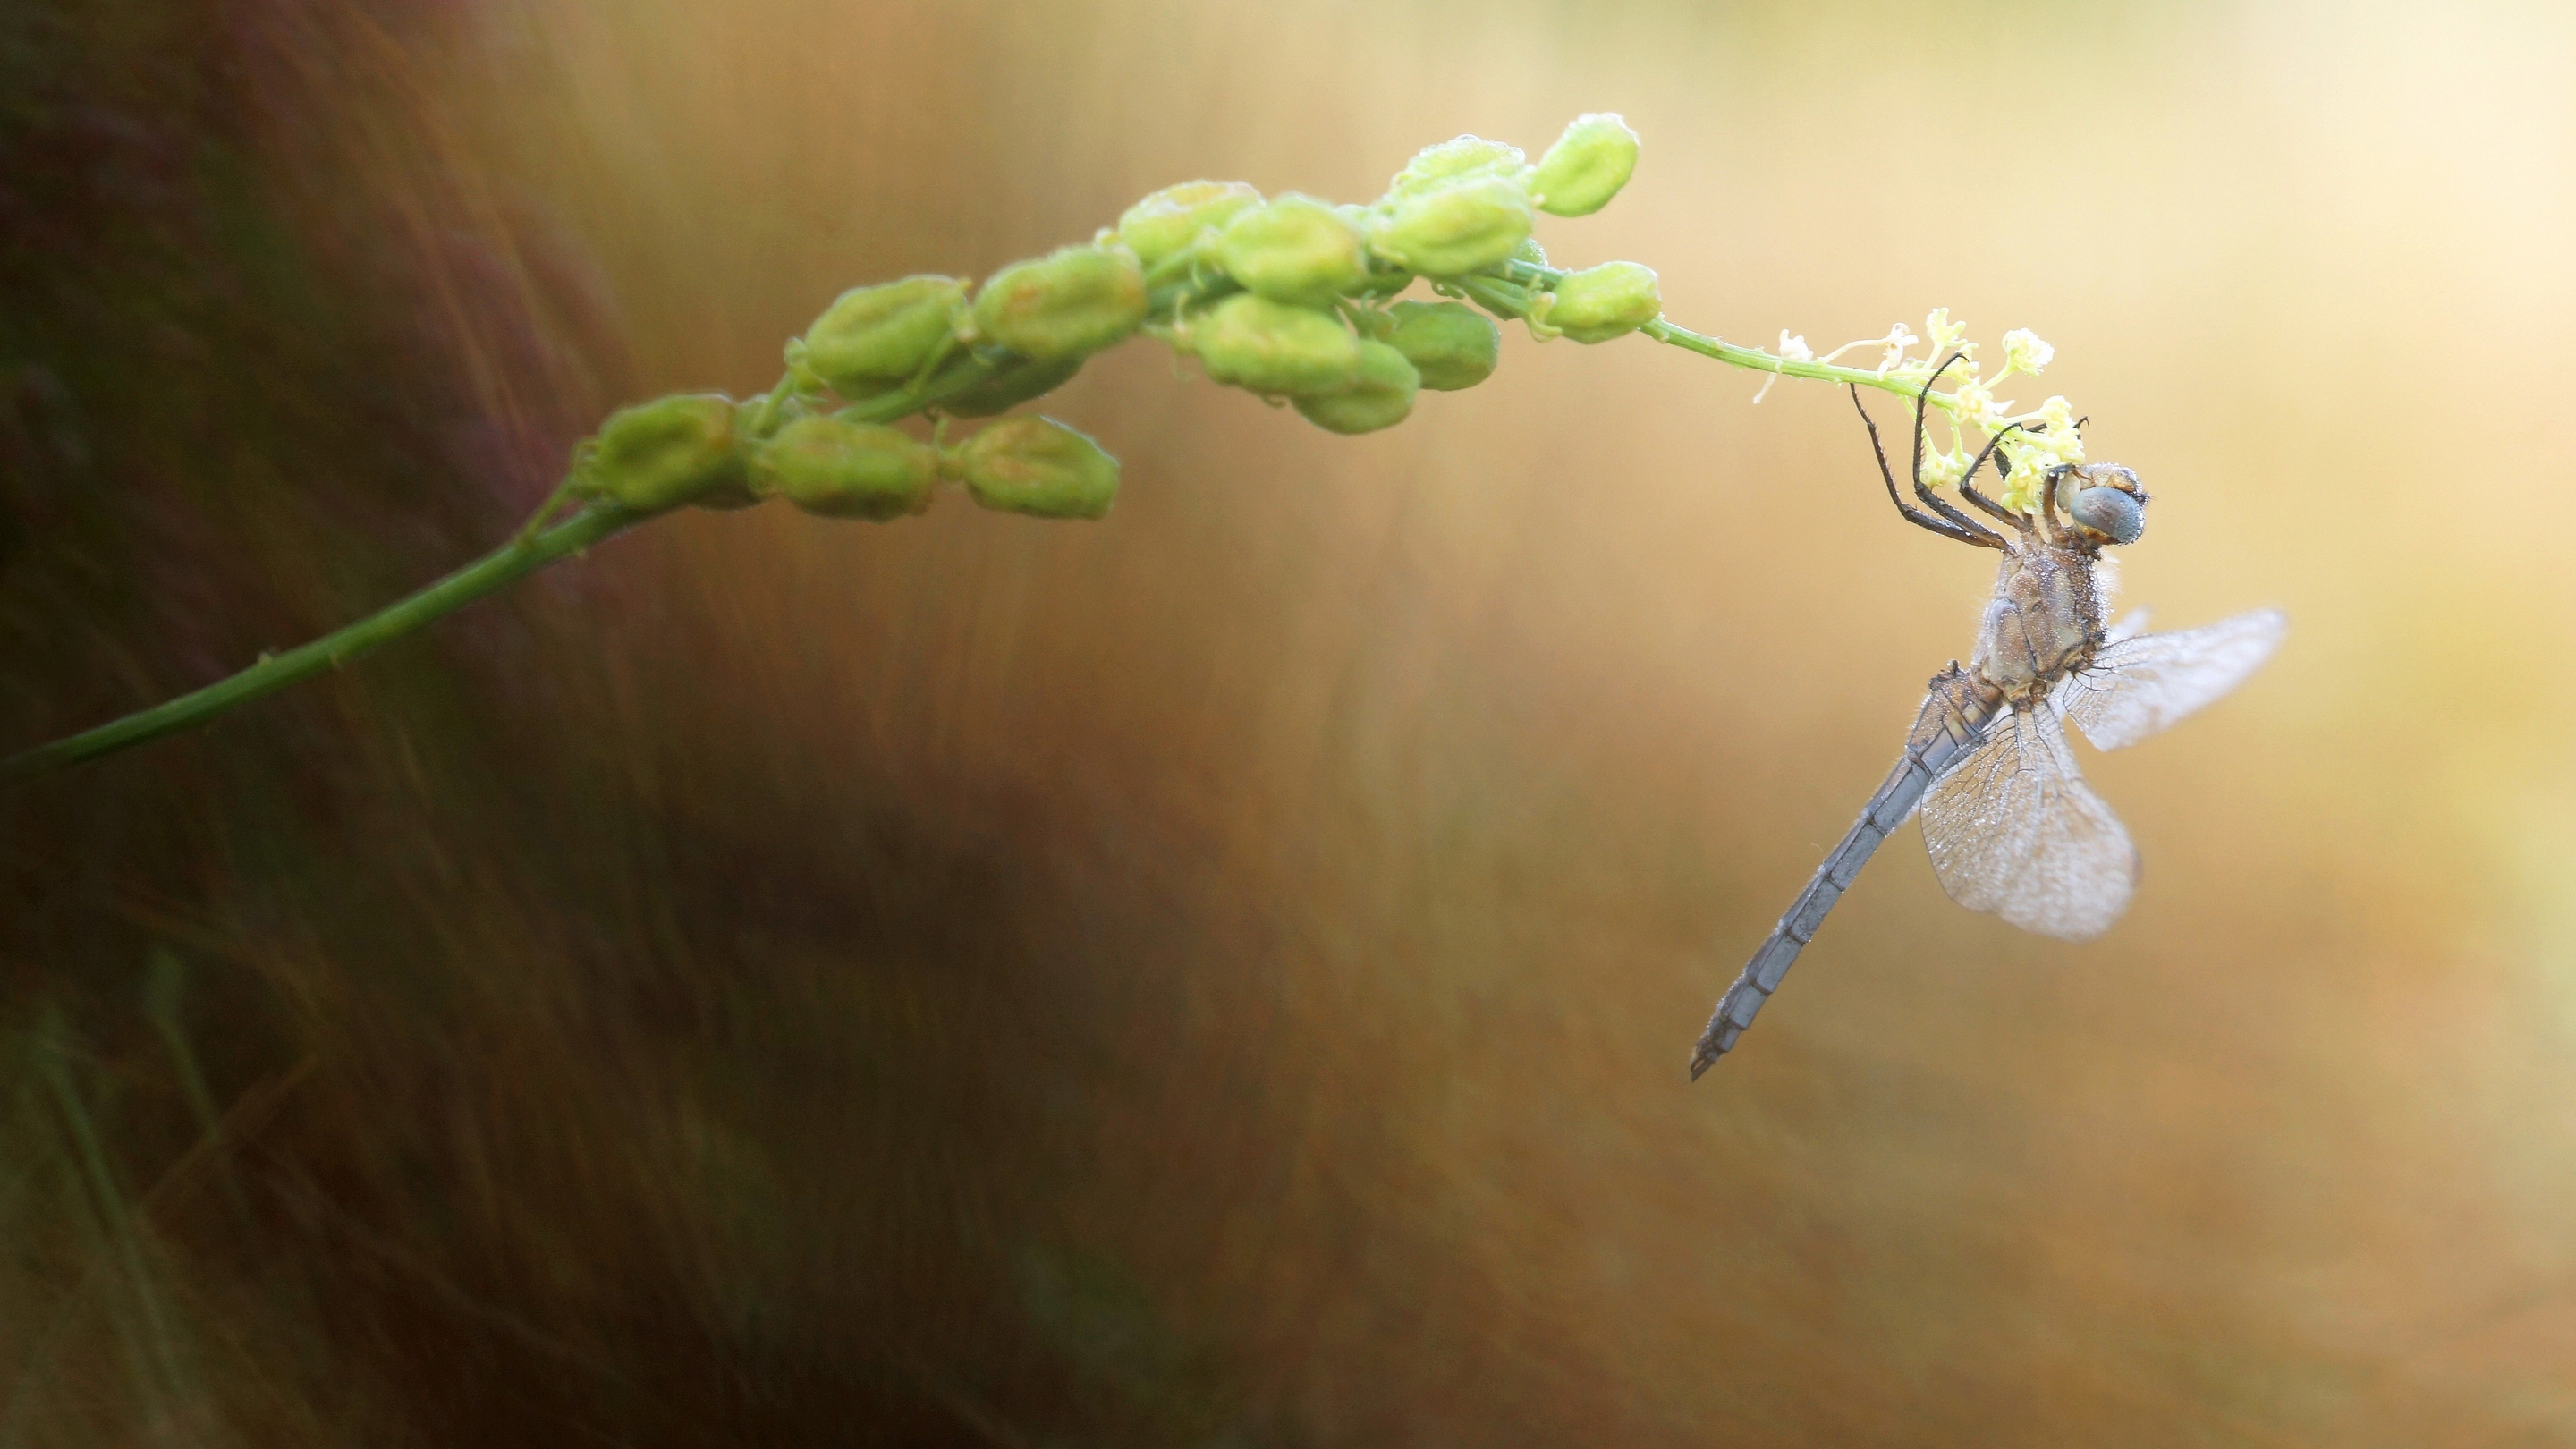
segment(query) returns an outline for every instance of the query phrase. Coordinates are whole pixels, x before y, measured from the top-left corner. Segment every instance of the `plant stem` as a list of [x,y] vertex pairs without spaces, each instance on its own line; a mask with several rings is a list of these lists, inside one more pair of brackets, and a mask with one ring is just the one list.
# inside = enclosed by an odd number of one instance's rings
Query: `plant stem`
[[190,728],[230,709],[330,669],[500,589],[542,567],[578,553],[642,520],[644,515],[613,506],[595,504],[575,517],[526,539],[511,542],[371,616],[294,649],[262,657],[256,664],[226,679],[151,708],[0,761],[0,784],[27,779]]
[[[22,781],[175,733],[354,658],[643,521],[649,516],[599,502],[550,529],[545,521],[575,490],[568,479],[511,541],[431,585],[354,624],[284,653],[270,655],[228,679],[88,731],[0,760],[0,785]],[[910,386],[844,407],[838,415],[860,421],[888,422],[929,409],[982,383],[1046,365],[970,351],[933,361]],[[1863,369],[1781,357],[1685,329],[1658,318],[1638,329],[1650,338],[1739,367],[1796,377],[1874,387],[1912,399],[1921,384]],[[1487,273],[1446,284],[1502,317],[1527,318],[1533,289],[1551,288],[1570,273],[1513,259]],[[1190,310],[1239,289],[1231,279],[1188,267],[1185,281],[1162,281],[1175,267],[1168,264],[1153,276],[1147,326],[1166,325]],[[807,405],[790,374],[754,405],[747,429],[756,438],[773,433],[788,407]],[[1953,397],[1934,392],[1931,403],[1956,411]]]
[[[1639,333],[1664,343],[1743,368],[1794,377],[1878,388],[1910,400],[1921,390],[1921,379],[1894,378],[1873,370],[1809,360],[1783,358],[1757,348],[1743,346],[1692,331],[1659,318],[1638,328]],[[1567,271],[1513,260],[1497,269],[1504,278],[1529,286],[1551,286],[1571,274]],[[1477,279],[1469,279],[1464,289],[1483,306],[1514,317],[1526,317],[1526,304],[1508,294],[1484,295],[1497,289],[1476,287]],[[1955,412],[1955,399],[1949,394],[1935,392],[1930,395],[1930,403]]]

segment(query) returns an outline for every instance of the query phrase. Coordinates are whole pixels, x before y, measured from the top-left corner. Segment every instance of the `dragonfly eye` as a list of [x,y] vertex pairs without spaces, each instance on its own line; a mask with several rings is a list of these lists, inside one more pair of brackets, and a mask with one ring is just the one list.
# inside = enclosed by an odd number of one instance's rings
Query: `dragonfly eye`
[[2104,535],[2113,543],[2124,545],[2135,542],[2143,532],[2143,502],[2131,492],[2115,486],[2101,485],[2084,488],[2076,492],[2067,505],[2069,514],[2082,526]]

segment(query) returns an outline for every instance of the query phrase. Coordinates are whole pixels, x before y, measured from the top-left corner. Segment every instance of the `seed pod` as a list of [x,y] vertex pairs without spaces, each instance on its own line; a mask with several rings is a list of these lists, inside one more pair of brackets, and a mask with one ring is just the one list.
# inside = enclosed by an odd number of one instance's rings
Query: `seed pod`
[[1532,204],[1558,217],[1579,217],[1599,211],[1623,188],[1633,172],[1639,152],[1639,138],[1615,112],[1578,116],[1541,159],[1529,184]]
[[1469,135],[1462,135],[1418,152],[1391,181],[1389,197],[1398,200],[1456,180],[1487,175],[1516,181],[1527,169],[1525,155],[1519,148]]
[[1321,305],[1368,280],[1368,260],[1358,225],[1328,204],[1293,192],[1236,216],[1226,227],[1217,248],[1217,261],[1228,275],[1249,290],[1277,301]]
[[1075,375],[1084,364],[1085,358],[1076,356],[1045,363],[1014,359],[1005,363],[993,376],[936,405],[940,411],[960,418],[979,418],[998,414],[1016,405],[1054,390]]
[[992,425],[953,451],[949,462],[978,504],[989,509],[1044,517],[1097,519],[1109,510],[1119,483],[1118,463],[1086,435],[1044,417],[1017,417]]
[[1569,275],[1556,285],[1551,304],[1540,321],[1581,343],[1598,343],[1622,336],[1661,316],[1658,276],[1652,269],[1633,262],[1615,260]]
[[673,395],[617,411],[576,454],[577,493],[644,512],[658,512],[689,503],[740,482],[743,464],[735,428],[735,404],[720,394]]
[[822,516],[882,520],[919,513],[929,505],[939,466],[935,450],[894,428],[822,416],[808,416],[794,420],[752,451],[749,463],[750,483],[757,493],[784,496],[799,509]]
[[924,274],[886,284],[846,291],[815,321],[802,340],[801,354],[790,359],[846,396],[861,396],[906,382],[949,339],[967,287],[962,279]]
[[1047,362],[1082,356],[1118,342],[1135,330],[1146,314],[1147,298],[1137,257],[1122,247],[1075,246],[1006,268],[985,283],[972,310],[975,326],[982,337],[1027,357]]
[[1361,359],[1357,377],[1348,388],[1329,394],[1297,397],[1294,407],[1311,422],[1335,433],[1358,434],[1393,426],[1409,415],[1420,381],[1417,370],[1395,346],[1371,341],[1359,343]]
[[1188,342],[1212,380],[1260,393],[1300,395],[1332,392],[1348,385],[1356,378],[1360,364],[1359,341],[1329,312],[1280,303],[1252,294],[1238,294],[1223,301],[1190,328]]
[[1395,327],[1386,339],[1415,367],[1423,388],[1446,391],[1469,388],[1489,377],[1499,361],[1499,332],[1491,319],[1457,302],[1405,302],[1396,303],[1390,310]]
[[1117,224],[1118,235],[1136,255],[1141,266],[1149,269],[1197,241],[1204,230],[1224,227],[1236,215],[1262,203],[1261,192],[1245,183],[1201,181],[1178,184],[1155,192],[1128,209]]
[[1371,250],[1395,265],[1430,277],[1454,277],[1505,261],[1530,233],[1532,221],[1528,200],[1518,184],[1492,175],[1458,180],[1402,198],[1391,209],[1373,218],[1368,239]]

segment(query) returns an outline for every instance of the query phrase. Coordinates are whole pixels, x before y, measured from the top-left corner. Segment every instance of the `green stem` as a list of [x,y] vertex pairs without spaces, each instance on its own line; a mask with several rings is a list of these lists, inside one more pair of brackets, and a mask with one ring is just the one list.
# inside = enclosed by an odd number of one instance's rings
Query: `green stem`
[[[1735,366],[1793,377],[1877,388],[1911,400],[1921,389],[1921,379],[1893,378],[1872,370],[1810,360],[1783,358],[1757,348],[1734,344],[1687,329],[1659,318],[1638,328],[1641,335]],[[1510,260],[1497,269],[1504,278],[1529,286],[1550,288],[1570,274],[1564,270]],[[1506,295],[1489,301],[1470,284],[1466,289],[1481,304],[1500,312],[1495,302],[1513,305]],[[1951,394],[1934,392],[1929,401],[1955,413],[1957,403]],[[1525,316],[1525,310],[1512,310],[1505,315]]]
[[[645,520],[646,515],[599,502],[557,526],[544,528],[545,520],[575,490],[568,479],[510,542],[399,602],[342,629],[284,653],[270,655],[230,678],[162,704],[0,761],[0,785],[30,779],[196,726],[222,713],[341,664]],[[889,422],[929,409],[989,380],[1046,365],[970,353],[933,363],[931,375],[901,389],[853,403],[840,414],[858,421]],[[1216,276],[1158,289],[1150,299],[1153,315],[1167,319],[1184,308],[1236,289],[1230,281]],[[747,431],[764,438],[779,425],[781,412],[798,397],[792,372],[754,406]]]
[[573,518],[524,540],[515,540],[367,618],[294,649],[262,657],[258,663],[222,681],[118,720],[0,761],[0,784],[24,780],[190,728],[223,712],[330,669],[500,589],[542,567],[578,553],[642,520],[643,515],[612,506],[595,505]]
[[[169,702],[0,761],[0,784],[22,781],[193,727],[225,711],[337,666],[645,520],[646,515],[598,502],[560,524],[544,527],[553,510],[574,493],[568,480],[509,543],[382,611],[296,649],[265,657],[239,674]],[[886,423],[930,408],[992,379],[1045,365],[970,352],[935,357],[909,386],[844,407],[841,417]],[[1862,369],[1776,356],[1682,328],[1658,318],[1639,329],[1646,336],[1731,365],[1790,376],[1866,386],[1913,398],[1920,384]],[[1460,278],[1448,285],[1502,317],[1527,318],[1534,290],[1552,288],[1569,274],[1559,269],[1510,260],[1486,275]],[[1188,268],[1184,281],[1163,281],[1176,268],[1168,264],[1152,277],[1148,325],[1167,324],[1188,310],[1238,290],[1230,279]],[[753,438],[766,437],[780,424],[782,411],[799,400],[792,372],[753,407],[747,430]],[[1935,393],[1932,403],[1956,411],[1952,396]]]

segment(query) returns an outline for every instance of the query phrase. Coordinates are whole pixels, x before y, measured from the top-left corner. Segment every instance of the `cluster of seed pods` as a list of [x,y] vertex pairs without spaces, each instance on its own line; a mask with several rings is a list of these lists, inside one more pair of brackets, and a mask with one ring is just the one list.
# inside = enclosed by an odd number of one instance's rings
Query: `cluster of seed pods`
[[[1534,166],[1519,149],[1466,135],[1419,152],[1372,205],[1337,205],[1293,192],[1269,198],[1243,182],[1193,181],[1149,195],[1091,241],[1007,267],[976,286],[961,278],[924,274],[843,293],[786,351],[787,375],[770,395],[741,404],[716,394],[671,396],[617,412],[575,455],[573,493],[639,511],[744,507],[778,496],[815,515],[884,520],[922,512],[942,479],[957,482],[983,507],[1055,518],[1099,518],[1115,499],[1118,466],[1091,438],[1048,418],[1007,418],[957,443],[925,442],[889,424],[916,411],[951,419],[989,418],[1062,385],[1093,354],[1144,330],[1196,359],[1210,379],[1288,403],[1315,425],[1346,435],[1392,427],[1410,414],[1419,391],[1470,388],[1494,371],[1500,343],[1493,319],[1455,300],[1400,300],[1418,278],[1436,290],[1517,259],[1545,263],[1531,234],[1534,212],[1581,217],[1604,207],[1632,174],[1639,140],[1617,115],[1580,116]],[[1635,263],[1615,262],[1566,276],[1528,314],[1534,333],[1593,343],[1624,335],[1660,315],[1655,273]]]

